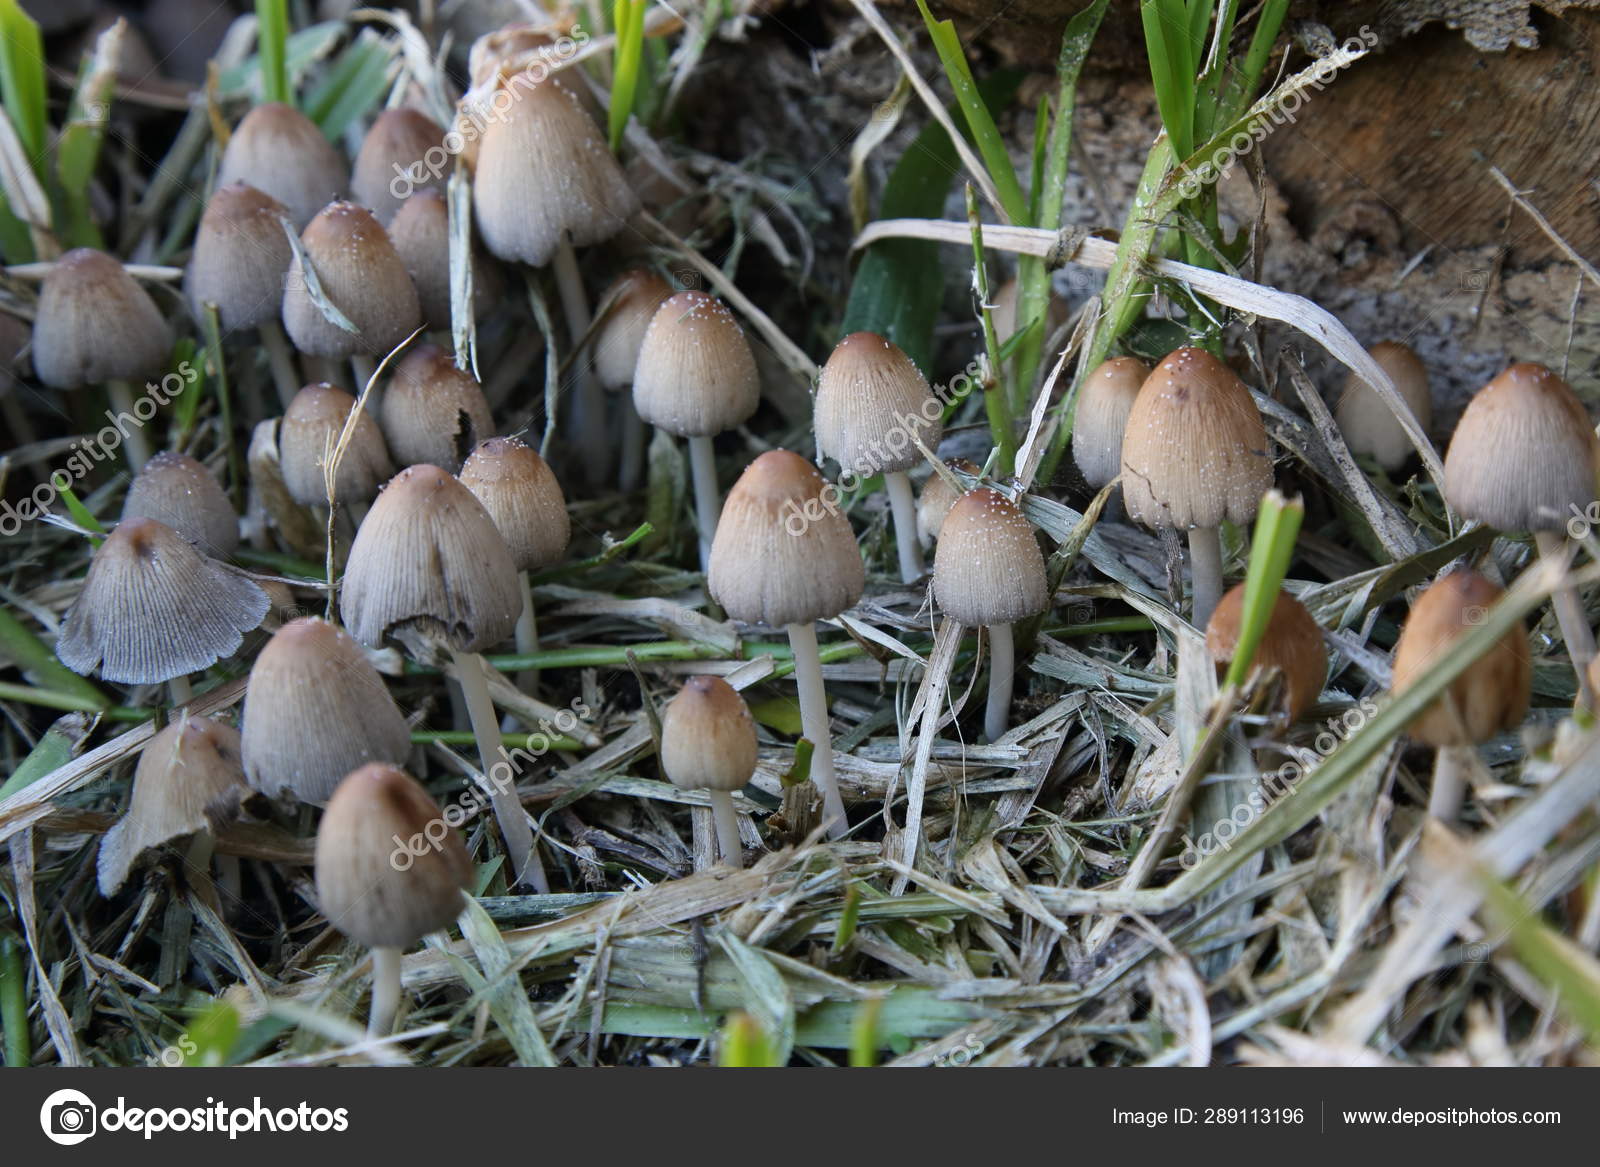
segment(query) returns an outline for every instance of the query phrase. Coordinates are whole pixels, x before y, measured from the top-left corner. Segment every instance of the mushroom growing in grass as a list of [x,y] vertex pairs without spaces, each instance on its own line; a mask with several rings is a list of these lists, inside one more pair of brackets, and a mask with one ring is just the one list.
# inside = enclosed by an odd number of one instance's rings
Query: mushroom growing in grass
[[[285,486],[296,503],[306,507],[324,508],[330,505],[326,471],[357,399],[333,385],[321,383],[304,386],[296,395],[279,425],[278,441],[280,468]],[[335,502],[348,508],[356,527],[381,486],[396,472],[377,422],[364,407],[338,462],[333,494]]]
[[415,347],[398,363],[383,394],[379,411],[381,426],[390,451],[401,465],[427,463],[458,472],[469,453],[495,430],[483,388],[471,374],[457,367],[452,356],[438,346],[426,344]]
[[[447,201],[443,193],[433,188],[424,188],[407,198],[387,226],[388,235],[416,287],[424,323],[431,329],[449,329],[452,324],[450,273],[450,232]],[[481,317],[492,309],[503,283],[498,268],[474,246],[471,253],[472,306],[476,316]]]
[[503,746],[480,652],[512,635],[522,606],[513,553],[487,511],[467,488],[445,471],[429,464],[403,469],[380,494],[352,541],[339,606],[349,633],[369,647],[380,647],[389,636],[401,642],[414,658],[427,661],[443,655],[450,660],[468,710],[484,776],[507,849],[513,883],[529,883],[542,893],[548,889],[529,821],[516,793],[515,774]]
[[1234,373],[1208,352],[1193,347],[1176,350],[1160,363],[1143,384],[1128,417],[1122,447],[1123,502],[1130,517],[1148,527],[1188,531],[1193,583],[1193,625],[1203,628],[1222,593],[1223,578],[1220,527],[1224,520],[1243,525],[1254,517],[1261,497],[1272,485],[1272,467],[1264,427],[1248,390]]
[[[1531,662],[1526,633],[1519,623],[1464,671],[1408,727],[1409,736],[1437,750],[1429,813],[1444,822],[1458,817],[1474,747],[1500,732],[1517,728],[1526,712],[1531,694]],[[1391,689],[1397,696],[1425,676],[1462,636],[1471,631],[1503,594],[1498,586],[1471,570],[1460,570],[1436,580],[1414,601],[1394,651]]]
[[[381,112],[366,133],[356,157],[351,180],[351,192],[354,200],[372,211],[379,221],[388,226],[410,192],[444,185],[448,181],[450,156],[443,148],[444,130],[425,114],[415,109],[393,108]],[[443,157],[445,165],[434,172],[427,166],[431,154]],[[398,184],[404,193],[397,195],[394,190]]]
[[[1327,675],[1328,659],[1321,628],[1300,601],[1280,589],[1254,656],[1253,668],[1257,671],[1275,670],[1281,678],[1282,710],[1292,723],[1309,710],[1322,691]],[[1214,609],[1205,631],[1208,653],[1219,666],[1232,662],[1240,637],[1246,587],[1242,582],[1227,591]]]
[[[616,392],[632,386],[642,343],[654,313],[673,293],[671,285],[650,269],[636,268],[622,273],[601,297],[602,318],[590,342],[594,371],[603,389]],[[621,429],[619,487],[624,491],[634,490],[642,479],[644,426],[629,396],[617,404]]]
[[[1600,457],[1600,443],[1583,406],[1566,382],[1545,366],[1521,362],[1506,369],[1472,397],[1453,434],[1444,462],[1446,501],[1463,516],[1502,531],[1532,531],[1541,557],[1561,561],[1567,553],[1565,532],[1573,518],[1582,519],[1596,501]],[[1578,681],[1580,707],[1592,710],[1595,698],[1586,673],[1589,661],[1595,658],[1595,641],[1577,588],[1565,582],[1553,595],[1553,605]]]
[[351,773],[338,785],[319,824],[315,850],[315,875],[318,904],[330,924],[344,935],[372,949],[373,985],[368,1037],[386,1036],[393,1027],[401,992],[401,957],[404,950],[431,933],[448,927],[465,906],[463,893],[471,884],[474,868],[458,835],[447,824],[443,811],[414,778],[394,766],[369,764]]
[[700,544],[702,570],[706,568],[718,520],[718,496],[712,440],[715,435],[744,423],[759,406],[760,383],[754,357],[741,328],[723,302],[700,291],[683,291],[666,299],[652,317],[639,350],[633,381],[633,400],[639,416],[647,423],[688,440]]
[[81,247],[58,258],[42,282],[33,329],[31,362],[41,382],[53,388],[65,390],[104,384],[115,411],[129,420],[118,427],[125,436],[129,464],[136,472],[149,458],[150,444],[142,428],[154,418],[160,405],[154,393],[142,396],[136,405],[148,406],[148,412],[138,412],[129,382],[145,382],[163,375],[173,346],[173,336],[157,305],[117,260],[101,251]]
[[[864,569],[855,535],[844,515],[823,497],[825,482],[813,466],[797,454],[776,449],[760,455],[748,466],[727,497],[708,561],[708,591],[735,620],[786,629],[792,650],[804,733],[815,748],[810,775],[823,798],[825,825],[830,838],[842,837],[848,825],[834,770],[829,719],[814,622],[834,617],[857,602],[864,588]],[[785,796],[785,816],[795,825],[809,820],[809,804],[800,800],[797,787]]]
[[724,862],[734,867],[743,866],[743,853],[732,794],[747,784],[754,772],[757,759],[757,739],[754,721],[743,698],[722,678],[711,676],[692,676],[667,705],[662,717],[661,763],[669,779],[682,790],[706,790],[712,807],[720,854]]
[[[930,475],[924,484],[918,500],[917,523],[919,537],[925,548],[932,545],[946,516],[964,492],[936,471]],[[981,475],[981,468],[969,460],[962,458],[946,459],[946,466],[974,477]]]
[[1150,375],[1150,368],[1136,357],[1123,356],[1105,360],[1086,377],[1080,390],[1073,419],[1072,454],[1086,483],[1097,492],[1121,474],[1122,448],[1128,419],[1141,388]]
[[159,521],[198,547],[208,556],[225,559],[236,550],[239,542],[238,517],[220,483],[206,466],[193,458],[171,451],[158,454],[147,463],[130,484],[121,515],[121,519],[147,518]]
[[1044,560],[1032,528],[1018,507],[1004,495],[987,487],[965,493],[952,507],[940,528],[932,581],[934,597],[945,616],[964,626],[988,628],[991,647],[990,674],[984,726],[986,741],[996,741],[1007,732],[1015,666],[1012,624],[1044,611],[1050,600]]
[[[1344,440],[1353,454],[1369,457],[1387,473],[1400,469],[1414,453],[1414,446],[1392,410],[1374,389],[1352,372],[1347,378],[1336,408],[1336,420]],[[1432,423],[1432,403],[1426,368],[1413,350],[1402,342],[1383,341],[1372,346],[1368,353],[1389,377],[1421,428],[1426,431]]]
[[242,181],[272,197],[287,208],[296,229],[304,227],[320,209],[347,191],[349,171],[343,157],[311,120],[292,107],[279,103],[264,103],[254,107],[233,132],[224,151],[217,178],[218,187]]
[[942,430],[942,407],[915,364],[894,344],[876,333],[856,332],[840,340],[820,373],[814,405],[814,426],[819,455],[835,458],[843,470],[861,479],[882,473],[893,513],[902,582],[911,583],[922,576],[924,567],[916,534],[916,514],[908,470],[924,460],[917,443],[936,449]]

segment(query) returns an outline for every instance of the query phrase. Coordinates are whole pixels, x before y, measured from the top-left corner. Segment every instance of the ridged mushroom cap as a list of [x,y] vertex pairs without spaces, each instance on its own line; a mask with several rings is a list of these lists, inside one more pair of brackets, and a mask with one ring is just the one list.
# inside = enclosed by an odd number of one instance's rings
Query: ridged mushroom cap
[[1086,483],[1097,491],[1121,473],[1122,449],[1128,418],[1142,386],[1151,373],[1149,367],[1136,357],[1123,356],[1105,360],[1087,376],[1080,390],[1073,422],[1072,454]]
[[253,107],[234,131],[223,154],[217,177],[219,187],[242,181],[274,198],[286,207],[297,229],[305,226],[321,208],[344,194],[348,188],[348,169],[344,159],[312,121],[297,110],[281,103],[264,103]]
[[[336,789],[319,824],[315,852],[315,872],[318,904],[330,924],[344,935],[370,947],[407,948],[429,933],[448,927],[465,906],[463,891],[469,886],[474,869],[458,834],[444,826],[443,811],[416,781],[399,768],[371,763],[349,774]],[[408,850],[400,849],[411,840],[418,842]]]
[[726,681],[714,676],[692,676],[667,705],[662,716],[661,763],[669,779],[682,790],[702,789],[731,792],[741,789],[753,775],[757,759],[756,725],[744,700]]
[[[1531,693],[1531,659],[1525,630],[1519,624],[1457,677],[1440,698],[1428,706],[1408,727],[1408,733],[1419,742],[1436,747],[1473,745],[1519,725],[1527,710]],[[1503,594],[1499,587],[1475,572],[1463,570],[1439,578],[1418,597],[1406,620],[1394,651],[1391,691],[1399,695],[1427,674],[1458,640],[1476,626]]]
[[570,538],[570,521],[562,488],[548,464],[536,451],[514,437],[494,437],[480,444],[464,462],[459,478],[484,506],[509,546],[519,571],[535,570],[556,562],[564,555]]
[[204,320],[204,304],[214,302],[224,331],[254,328],[280,316],[286,276],[293,254],[283,223],[289,217],[287,208],[270,196],[245,183],[233,183],[213,191],[198,228],[186,278],[186,293],[196,320]]
[[[444,130],[423,112],[407,108],[393,108],[380,113],[364,137],[355,161],[351,182],[351,192],[354,200],[372,211],[379,221],[387,225],[394,217],[403,201],[393,193],[397,179],[404,179],[403,189],[409,191],[444,185],[449,179],[451,156],[443,150]],[[443,157],[444,165],[438,174],[424,165],[431,149]]]
[[835,459],[843,469],[864,477],[884,472],[909,469],[923,461],[913,436],[934,450],[942,432],[942,407],[914,363],[892,342],[873,332],[856,332],[841,339],[821,371],[814,404],[814,427],[819,454]]
[[[1314,704],[1326,680],[1328,660],[1321,629],[1309,612],[1296,598],[1280,590],[1254,658],[1254,669],[1277,669],[1283,677],[1286,712],[1291,720],[1297,719]],[[1222,666],[1231,662],[1236,651],[1241,628],[1245,587],[1242,583],[1226,591],[1214,609],[1206,628],[1206,645],[1213,660]]]
[[1224,519],[1245,524],[1256,514],[1261,496],[1273,485],[1265,431],[1254,402],[1238,377],[1215,357],[1199,348],[1182,348],[1167,356],[1144,382],[1127,420],[1122,450],[1124,504],[1130,516],[1148,527],[1174,529],[1218,527]]
[[224,558],[236,551],[239,542],[238,517],[220,483],[207,467],[193,458],[174,452],[163,452],[153,456],[132,480],[121,513],[121,519],[146,518],[157,520],[198,546],[207,555]]
[[95,552],[80,595],[67,614],[55,649],[60,660],[81,676],[96,672],[107,681],[130,684],[154,684],[199,671],[239,650],[243,634],[257,627],[268,612],[269,598],[246,572],[207,558],[172,529],[153,519],[138,518],[120,522]]
[[[964,492],[948,483],[942,475],[936,472],[931,474],[922,486],[917,505],[917,522],[919,537],[925,541],[936,539],[945,518],[951,509]],[[946,459],[946,465],[953,469],[975,476],[981,473],[981,468],[969,460],[961,458]]]
[[[305,385],[294,397],[280,424],[278,440],[280,467],[284,483],[293,499],[302,506],[327,506],[326,460],[332,456],[357,398],[328,383]],[[369,502],[395,471],[379,426],[364,407],[338,465],[335,495],[337,503]]]
[[351,771],[370,762],[404,763],[411,749],[409,727],[382,680],[354,638],[337,626],[319,618],[300,618],[282,626],[261,651],[251,669],[242,722],[242,744],[246,782],[267,795],[318,804],[328,801],[339,782]]
[[1445,494],[1450,505],[1467,518],[1479,520],[1500,531],[1562,530],[1575,513],[1581,515],[1597,497],[1596,474],[1600,451],[1593,426],[1582,405],[1565,381],[1543,365],[1519,362],[1504,370],[1472,398],[1456,427],[1445,458]]
[[468,454],[495,431],[490,410],[481,385],[471,374],[457,367],[452,356],[438,346],[426,344],[414,347],[396,367],[380,403],[380,420],[384,436],[397,461],[406,465],[427,463],[456,472]]
[[810,463],[792,452],[773,449],[755,459],[730,490],[720,516],[709,559],[708,588],[715,599],[733,619],[776,627],[831,618],[858,602],[864,588],[864,568],[856,538],[845,515],[823,501],[824,479]]
[[384,230],[370,212],[352,202],[334,202],[318,213],[302,232],[301,243],[316,272],[323,293],[347,318],[357,332],[348,332],[328,319],[309,295],[297,256],[291,263],[283,300],[283,325],[298,350],[309,355],[340,358],[362,353],[381,358],[407,337],[422,322],[417,294],[406,268]]
[[33,330],[31,361],[40,380],[52,388],[71,389],[112,380],[144,381],[162,375],[173,347],[172,333],[153,300],[115,258],[94,249],[80,248],[61,255],[42,282]]
[[[1386,471],[1394,471],[1404,465],[1414,452],[1412,444],[1395,415],[1372,387],[1352,373],[1347,378],[1336,409],[1336,421],[1347,445],[1353,453],[1370,457]],[[1372,346],[1368,353],[1386,373],[1424,431],[1432,424],[1432,403],[1426,368],[1413,350],[1403,343],[1384,341]]]
[[1032,528],[1016,505],[996,490],[981,488],[968,492],[954,503],[940,528],[931,584],[938,606],[948,617],[969,626],[1009,624],[1044,611],[1050,601],[1044,561]]
[[[444,329],[451,327],[450,247],[448,209],[445,197],[437,188],[423,188],[405,199],[388,225],[389,238],[416,287],[423,319],[429,328]],[[491,311],[504,281],[494,263],[474,246],[471,258],[474,311],[480,317]]]
[[482,504],[457,479],[434,465],[415,465],[401,471],[379,494],[351,545],[340,601],[342,618],[352,635],[372,648],[382,644],[386,636],[395,636],[416,654],[425,641],[443,640],[459,651],[478,652],[511,636],[521,610],[520,588],[511,551]]
[[610,285],[602,297],[602,302],[610,302],[609,310],[597,329],[591,347],[594,371],[605,389],[618,390],[632,384],[644,336],[657,309],[673,295],[672,286],[650,269],[636,268],[625,272]]
[[736,319],[721,301],[700,291],[679,292],[663,302],[652,317],[642,342],[633,376],[633,400],[641,419],[680,437],[715,435],[747,421],[759,405],[760,383],[754,356]]

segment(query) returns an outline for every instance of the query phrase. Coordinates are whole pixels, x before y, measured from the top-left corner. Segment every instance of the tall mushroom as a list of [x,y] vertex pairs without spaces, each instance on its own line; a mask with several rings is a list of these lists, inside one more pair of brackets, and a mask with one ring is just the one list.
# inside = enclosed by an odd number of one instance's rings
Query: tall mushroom
[[[1402,467],[1414,453],[1412,442],[1388,405],[1371,387],[1352,372],[1347,378],[1336,408],[1335,417],[1343,438],[1352,453],[1370,457],[1385,471],[1392,472]],[[1426,368],[1413,350],[1401,342],[1383,341],[1372,346],[1368,353],[1390,379],[1422,429],[1427,430],[1432,422],[1432,404]]]
[[754,721],[744,700],[726,681],[714,676],[692,676],[667,705],[661,721],[661,764],[669,779],[682,790],[706,790],[712,808],[722,861],[734,867],[743,866],[743,854],[732,793],[749,783],[757,762],[757,741]]
[[[632,385],[644,336],[657,309],[672,295],[672,287],[650,269],[636,268],[622,273],[601,297],[601,317],[590,345],[595,373],[603,389],[616,392]],[[644,427],[630,397],[619,402],[621,437],[619,486],[624,492],[636,489],[642,477]]]
[[217,177],[219,187],[242,181],[272,197],[287,208],[296,228],[303,228],[321,208],[347,191],[349,173],[346,161],[312,121],[295,109],[282,103],[263,103],[253,108],[233,132],[224,151]]
[[471,374],[457,367],[451,355],[433,344],[416,345],[397,365],[380,402],[380,420],[386,442],[397,461],[403,465],[429,463],[456,473],[469,453],[495,430],[483,388]]
[[148,518],[161,522],[198,547],[208,556],[225,559],[236,550],[239,542],[238,517],[220,483],[205,465],[188,456],[171,451],[158,454],[147,463],[130,484],[121,515],[121,519]]

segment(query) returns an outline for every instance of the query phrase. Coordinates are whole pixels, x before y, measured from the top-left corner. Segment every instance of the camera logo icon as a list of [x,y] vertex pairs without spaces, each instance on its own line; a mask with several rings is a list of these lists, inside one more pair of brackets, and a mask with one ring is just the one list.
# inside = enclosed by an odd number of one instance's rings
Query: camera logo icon
[[62,1089],[50,1094],[41,1106],[40,1121],[44,1134],[55,1144],[68,1146],[75,1145],[93,1136],[97,1129],[97,1107],[86,1095],[74,1089]]

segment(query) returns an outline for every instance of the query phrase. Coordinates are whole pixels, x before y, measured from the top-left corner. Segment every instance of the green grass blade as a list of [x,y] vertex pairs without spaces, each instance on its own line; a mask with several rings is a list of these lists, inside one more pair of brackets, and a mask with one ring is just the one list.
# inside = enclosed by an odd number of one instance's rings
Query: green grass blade
[[27,1067],[31,1061],[31,1043],[27,1018],[28,1011],[27,974],[22,941],[12,931],[0,932],[0,1026],[4,1032],[5,1065],[14,1068]]
[[616,35],[614,54],[614,73],[608,117],[609,142],[613,153],[619,150],[628,120],[633,110],[641,64],[646,0],[616,0],[614,12]]
[[112,704],[94,685],[62,664],[44,644],[6,608],[0,608],[0,652],[26,675],[30,675],[49,688],[72,694],[100,710]]
[[293,104],[287,65],[288,17],[287,0],[254,0],[258,24],[257,32],[261,79],[261,101]]
[[61,130],[56,147],[56,171],[68,219],[61,233],[71,246],[103,247],[103,238],[90,213],[89,189],[100,155],[116,78],[116,56],[120,43],[110,28],[100,35],[80,78],[68,109],[68,120]]
[[59,719],[53,723],[4,784],[0,784],[0,802],[4,800],[35,781],[52,773],[70,761],[87,734],[90,720],[81,716]]
[[1246,582],[1238,641],[1225,680],[1227,686],[1237,687],[1243,684],[1258,649],[1281,589],[1304,515],[1304,504],[1298,497],[1287,501],[1277,490],[1271,490],[1263,497],[1258,514]]
[[39,27],[20,7],[15,0],[0,0],[0,93],[5,111],[30,159],[36,174],[41,176],[48,138],[47,99],[44,65],[45,56]]
[[[968,183],[966,190],[966,200],[971,232],[976,289],[981,306],[979,315],[989,364],[988,377],[996,377],[1001,366],[999,349],[989,306],[990,298],[980,215],[975,189]],[[1013,473],[1016,449],[1011,413],[1005,390],[1002,386],[986,383],[981,387],[993,442],[999,451],[995,476],[1003,479]]]
[[394,47],[392,42],[368,30],[364,30],[339,57],[322,81],[307,94],[304,104],[306,113],[330,141],[337,142],[348,126],[375,108],[383,101],[390,87],[389,76]]
[[1192,148],[1195,93],[1195,76],[1187,36],[1187,15],[1180,0],[1141,0],[1141,14],[1153,84],[1162,121],[1178,155],[1186,156]]
[[1507,934],[1510,945],[1526,968],[1542,982],[1552,988],[1565,1011],[1588,1035],[1591,1042],[1600,1043],[1600,964],[1595,957],[1541,921],[1539,913],[1500,881],[1483,872],[1487,913],[1497,926]]

